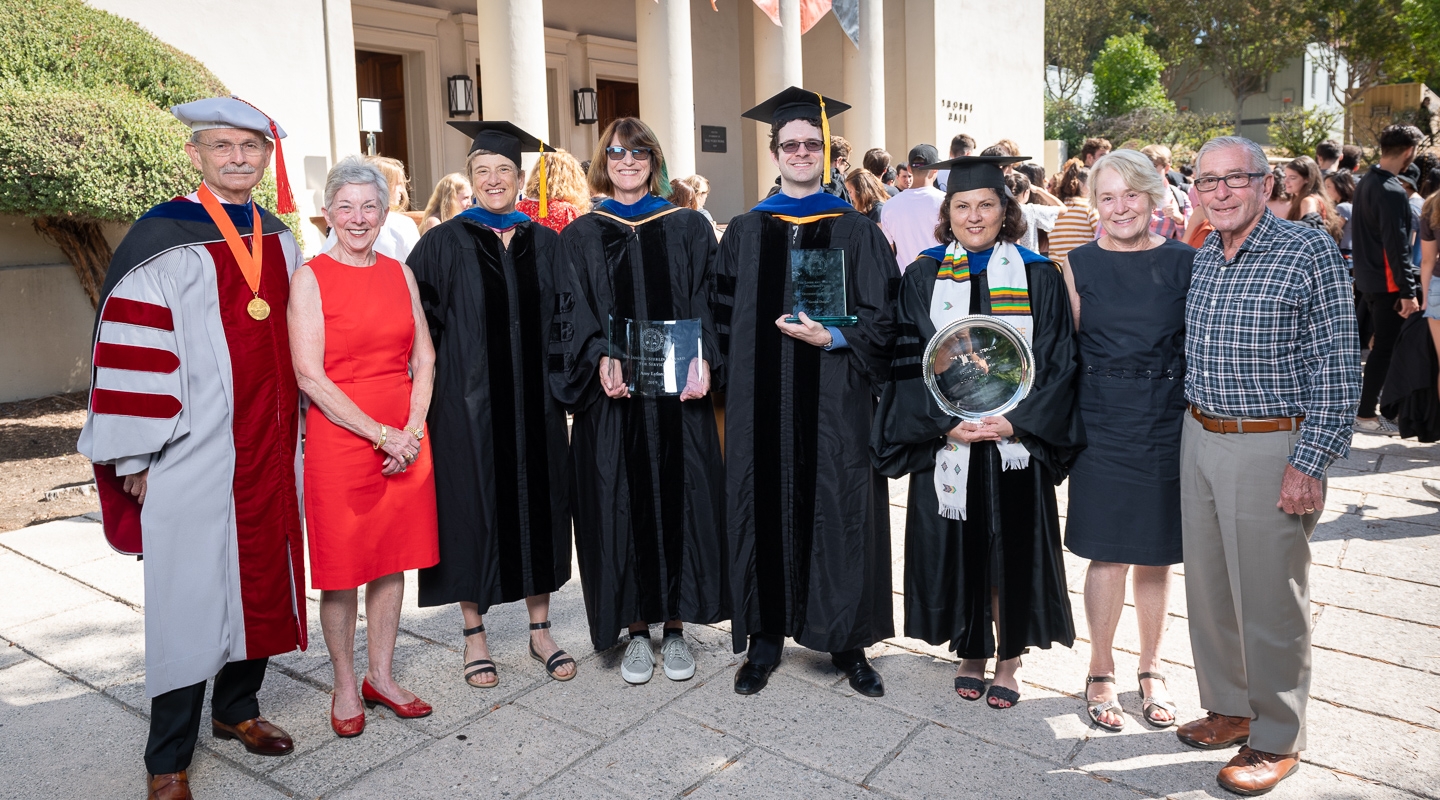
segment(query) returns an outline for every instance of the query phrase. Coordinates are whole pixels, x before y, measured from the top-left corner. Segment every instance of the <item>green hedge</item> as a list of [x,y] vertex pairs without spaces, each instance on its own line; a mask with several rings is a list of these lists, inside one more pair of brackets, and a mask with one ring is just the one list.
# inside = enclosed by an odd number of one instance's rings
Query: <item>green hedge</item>
[[[60,83],[72,88],[108,88],[122,85],[161,109],[193,100],[228,93],[222,82],[196,59],[164,43],[132,21],[88,6],[78,0],[0,0],[0,82],[26,85]],[[175,13],[189,13],[180,3]]]

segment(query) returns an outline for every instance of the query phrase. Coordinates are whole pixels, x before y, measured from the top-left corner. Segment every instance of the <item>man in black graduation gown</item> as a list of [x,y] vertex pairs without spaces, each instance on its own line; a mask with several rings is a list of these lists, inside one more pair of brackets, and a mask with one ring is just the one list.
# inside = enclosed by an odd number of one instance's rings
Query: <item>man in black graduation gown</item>
[[564,409],[551,393],[549,373],[573,367],[553,333],[574,324],[574,296],[561,290],[573,284],[559,255],[558,235],[514,210],[519,191],[521,152],[553,149],[508,122],[455,122],[450,125],[474,138],[466,167],[478,204],[426,233],[409,256],[437,353],[434,391],[427,421],[432,440],[441,561],[419,573],[419,606],[459,603],[465,620],[466,680],[479,687],[493,686],[498,679],[485,642],[482,616],[491,605],[525,599],[531,621],[531,653],[558,680],[573,678],[576,665],[555,644],[548,629],[548,595],[569,580],[571,560],[567,429]]
[[[785,636],[813,650],[828,651],[859,693],[882,696],[882,680],[865,659],[864,648],[893,634],[887,485],[870,466],[867,447],[876,390],[887,375],[894,331],[887,287],[898,275],[882,232],[867,217],[821,188],[828,171],[828,118],[849,106],[792,86],[744,115],[771,125],[770,152],[781,174],[781,192],[732,220],[722,241],[716,272],[715,316],[723,367],[715,382],[726,394],[727,521],[732,559],[733,638],[737,653],[748,645],[748,659],[736,673],[735,690],[742,695],[760,691],[779,662]],[[852,327],[825,327],[802,315],[800,324],[784,322],[795,308],[790,256],[794,250],[843,250],[848,311],[857,321]]]

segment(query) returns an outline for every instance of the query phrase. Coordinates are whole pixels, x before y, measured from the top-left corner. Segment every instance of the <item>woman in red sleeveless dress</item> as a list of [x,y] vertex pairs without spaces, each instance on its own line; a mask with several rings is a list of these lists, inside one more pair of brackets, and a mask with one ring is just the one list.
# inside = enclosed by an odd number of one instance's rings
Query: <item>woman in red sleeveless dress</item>
[[[433,566],[439,559],[434,481],[430,453],[423,440],[433,378],[434,353],[412,274],[401,262],[375,252],[372,246],[383,224],[388,187],[377,168],[357,157],[342,160],[330,173],[325,190],[325,215],[338,237],[335,247],[295,271],[288,310],[292,356],[301,388],[312,401],[305,420],[304,501],[312,585],[322,591],[320,621],[335,672],[331,727],[344,738],[364,731],[364,706],[384,705],[403,718],[431,714],[431,707],[393,682],[391,664],[404,588],[403,571]],[[353,655],[358,586],[366,585],[368,672],[357,692]]]

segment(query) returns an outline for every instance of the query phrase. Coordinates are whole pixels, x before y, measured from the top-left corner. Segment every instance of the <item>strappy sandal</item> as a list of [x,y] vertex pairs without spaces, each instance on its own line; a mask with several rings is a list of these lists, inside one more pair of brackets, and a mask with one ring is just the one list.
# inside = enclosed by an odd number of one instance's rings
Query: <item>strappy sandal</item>
[[[1009,710],[1015,707],[1020,700],[1020,693],[997,684],[992,684],[986,695],[987,705],[996,710]],[[995,701],[1002,701],[1010,704],[1006,706],[997,705]]]
[[[1145,694],[1142,682],[1141,686],[1142,702],[1142,714],[1147,724],[1158,729],[1170,728],[1175,725],[1178,718],[1178,707],[1173,701],[1159,700]],[[1139,672],[1136,680],[1141,681],[1146,679],[1157,680],[1168,686],[1166,678],[1160,672]],[[1156,708],[1163,709],[1170,713],[1171,719],[1165,720],[1153,718],[1151,711]]]
[[[534,648],[533,638],[529,644],[529,651],[532,658],[542,663],[550,677],[558,681],[567,681],[573,679],[578,672],[578,667],[567,676],[561,676],[557,674],[557,670],[566,664],[576,664],[575,660],[569,657],[564,650],[557,649],[548,659],[542,657]],[[531,631],[551,628],[551,624],[548,620],[540,623],[531,623],[529,627]]]
[[[977,701],[984,695],[986,687],[984,679],[967,676],[956,676],[954,679],[954,686],[956,693],[961,699],[972,702]],[[959,693],[963,690],[972,691],[976,693],[973,697]]]
[[[467,684],[474,688],[488,689],[498,686],[498,673],[492,659],[478,659],[464,664],[462,668],[463,677]],[[473,628],[466,628],[462,629],[463,636],[468,638],[469,636],[485,632],[485,626],[482,624]],[[472,680],[475,676],[487,674],[495,674],[495,682],[483,683]]]
[[[1120,703],[1115,700],[1110,700],[1099,702],[1090,702],[1088,696],[1089,687],[1096,683],[1107,683],[1112,684],[1116,683],[1114,675],[1092,675],[1086,677],[1086,690],[1087,712],[1091,720],[1099,727],[1108,731],[1117,732],[1123,730],[1125,717]],[[1118,724],[1105,723],[1100,716],[1111,711],[1115,712],[1122,721]]]

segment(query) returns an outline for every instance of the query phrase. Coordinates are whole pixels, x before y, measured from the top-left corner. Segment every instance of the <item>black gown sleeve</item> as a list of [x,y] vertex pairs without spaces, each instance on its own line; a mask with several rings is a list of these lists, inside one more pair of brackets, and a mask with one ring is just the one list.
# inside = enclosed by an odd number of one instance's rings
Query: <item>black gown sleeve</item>
[[595,314],[597,301],[589,279],[595,271],[606,272],[602,247],[594,247],[599,236],[592,225],[576,221],[561,232],[556,249],[554,272],[555,286],[555,314],[551,332],[549,381],[554,398],[572,412],[587,405],[602,394],[598,377],[599,360],[607,351],[606,329]]
[[943,411],[934,399],[924,381],[922,360],[925,348],[936,331],[928,311],[938,265],[933,259],[921,257],[909,266],[900,282],[894,317],[898,331],[889,381],[885,385],[872,426],[870,447],[872,463],[880,474],[893,479],[932,468],[935,462],[934,455],[943,442],[943,436],[961,421]]
[[855,367],[871,382],[877,394],[888,379],[896,334],[894,308],[891,299],[890,280],[895,270],[893,256],[879,227],[857,212],[853,215],[855,228],[851,235],[847,256],[855,267],[849,276],[850,284],[848,290],[853,293],[853,312],[859,319],[858,324],[842,329]]
[[1075,383],[1078,377],[1078,346],[1068,296],[1061,272],[1049,261],[1028,264],[1029,289],[1034,329],[1032,348],[1035,358],[1035,379],[1029,394],[1016,408],[1004,415],[1031,455],[1044,463],[1057,483],[1062,481],[1086,442],[1076,403]]
[[714,375],[721,365],[717,330],[712,302],[714,290],[714,279],[720,246],[714,235],[714,229],[704,217],[698,213],[687,214],[686,244],[690,261],[691,271],[689,307],[700,316],[702,327],[702,357],[710,364],[713,390]]
[[459,226],[464,224],[458,221],[444,223],[420,239],[406,260],[416,280],[423,311],[426,317],[433,345],[438,351],[444,331],[451,288],[451,278],[454,262],[464,250],[458,237],[466,234]]
[[728,380],[729,349],[742,239],[749,234],[749,225],[741,216],[732,220],[718,246],[709,290],[711,314],[716,333],[717,361],[712,363],[711,384],[712,392],[725,393]]

